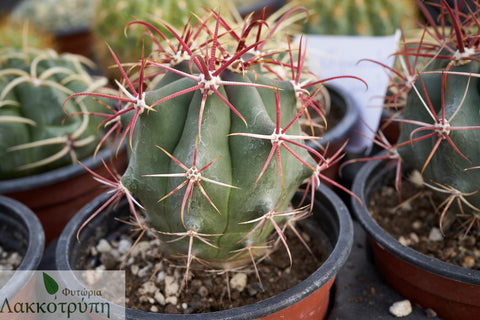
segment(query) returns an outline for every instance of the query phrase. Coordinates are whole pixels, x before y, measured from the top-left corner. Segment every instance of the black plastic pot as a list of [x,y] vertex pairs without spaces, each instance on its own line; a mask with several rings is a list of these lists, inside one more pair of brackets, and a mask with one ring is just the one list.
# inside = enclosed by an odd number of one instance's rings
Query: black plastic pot
[[[45,172],[40,174],[14,179],[0,181],[0,194],[14,199],[24,204],[34,212],[40,220],[43,226],[47,244],[58,237],[65,226],[75,213],[87,203],[104,191],[104,190],[80,164],[74,164]],[[87,167],[97,172],[103,176],[108,176],[108,172],[104,167],[101,161],[102,157],[107,162],[109,162],[111,149],[107,148],[100,151],[96,157],[92,156],[81,162]],[[126,153],[124,147],[117,158],[113,158],[116,170],[122,171],[126,166]]]
[[433,309],[442,319],[480,319],[480,271],[465,268],[447,263],[423,254],[411,248],[402,245],[394,238],[378,225],[370,215],[366,206],[372,194],[387,183],[394,180],[395,172],[395,166],[385,167],[385,161],[374,161],[364,164],[355,178],[352,190],[362,200],[364,207],[352,198],[352,212],[369,235],[370,243],[372,247],[377,268],[389,284],[402,295],[425,308]]
[[[213,319],[297,319],[322,319],[328,310],[330,291],[337,273],[346,260],[350,252],[353,240],[353,225],[347,208],[334,192],[327,188],[322,186],[317,193],[314,208],[314,216],[310,219],[316,219],[323,228],[310,232],[311,236],[316,237],[330,246],[331,252],[326,261],[310,276],[306,280],[278,295],[254,304],[224,311],[200,314],[178,315],[149,313],[131,309],[125,309],[126,319],[200,319],[204,320]],[[93,237],[97,238],[117,229],[119,222],[114,217],[127,217],[131,214],[126,203],[122,201],[117,208],[107,210],[83,229],[80,235],[80,243],[76,238],[78,229],[83,223],[105,200],[109,195],[103,194],[83,208],[66,227],[57,244],[56,255],[57,270],[74,270],[81,267],[81,252],[83,246],[93,242]],[[95,234],[102,229],[102,235]],[[327,299],[320,301],[322,297]]]
[[[0,195],[0,244],[4,250],[12,250],[18,252],[23,258],[21,263],[16,270],[36,270],[42,258],[45,244],[45,238],[41,223],[32,211],[24,205],[17,201]],[[15,273],[11,279],[0,289],[0,297],[13,297],[29,281],[29,273],[25,272]]]
[[20,4],[23,0],[0,0],[0,15],[5,14],[6,14],[11,11],[14,7]]
[[[323,136],[324,137],[318,141],[324,148],[328,143],[331,150],[338,150],[348,139],[355,125],[359,120],[360,114],[353,101],[353,99],[350,94],[341,88],[333,85],[327,85],[327,86],[331,101],[331,108],[338,110],[334,111],[341,115],[341,119],[334,125],[328,125],[328,129]],[[314,145],[309,143],[310,147],[315,147]]]
[[[330,96],[331,104],[331,112],[336,114],[335,118],[337,118],[334,123],[327,118],[328,130],[322,135],[322,139],[315,140],[315,142],[311,141],[306,141],[307,145],[321,154],[326,158],[333,156],[348,140],[353,131],[354,127],[359,120],[360,115],[359,111],[356,107],[350,94],[341,88],[333,85],[326,85]],[[340,163],[339,162],[330,166],[321,173],[334,181],[338,180],[339,169]],[[327,151],[325,154],[324,149],[328,145]],[[332,186],[329,183],[325,182],[328,186]]]
[[240,6],[237,9],[239,13],[242,17],[247,17],[250,13],[254,12],[253,18],[259,18],[262,11],[265,7],[266,17],[267,17],[279,9],[286,4],[287,0],[261,0],[259,1],[255,1],[254,3]]

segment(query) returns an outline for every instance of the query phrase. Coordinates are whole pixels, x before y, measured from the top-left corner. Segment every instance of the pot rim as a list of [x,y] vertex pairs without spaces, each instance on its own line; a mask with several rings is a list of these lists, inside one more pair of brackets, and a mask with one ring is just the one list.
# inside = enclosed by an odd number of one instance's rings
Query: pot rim
[[[20,202],[11,198],[1,195],[0,196],[0,216],[7,216],[12,219],[21,224],[27,234],[22,234],[22,236],[27,236],[28,242],[21,264],[15,269],[21,271],[30,270],[36,270],[42,259],[45,246],[45,236],[42,225],[37,217],[32,210]],[[0,292],[6,291],[6,294],[1,296],[6,296],[17,293],[19,289],[21,289],[28,280],[31,275],[27,272],[22,272],[20,273],[15,273],[13,277],[0,289]]]
[[[23,177],[5,180],[0,180],[0,194],[8,194],[16,192],[26,191],[45,186],[53,185],[53,184],[69,180],[73,177],[86,173],[86,170],[78,163],[71,164],[41,173]],[[107,147],[102,149],[101,149],[97,155],[92,155],[81,161],[82,164],[89,168],[94,168],[102,165],[102,159],[109,159],[112,151],[111,147]],[[119,152],[121,152],[125,147],[123,144]]]
[[416,266],[436,275],[456,281],[476,285],[480,285],[480,270],[474,270],[451,264],[426,255],[409,247],[404,246],[381,227],[377,223],[371,216],[366,206],[368,203],[367,195],[365,191],[370,177],[373,176],[385,175],[387,172],[395,170],[395,166],[386,169],[385,164],[389,160],[373,160],[362,165],[354,179],[351,191],[361,199],[363,206],[355,199],[351,197],[352,212],[371,238],[387,251],[412,265]]
[[329,92],[337,96],[335,97],[331,97],[333,105],[335,100],[343,101],[344,109],[344,114],[340,121],[333,127],[327,130],[319,142],[324,148],[328,143],[333,144],[339,139],[344,138],[346,139],[348,134],[353,128],[357,122],[360,116],[358,108],[356,108],[351,94],[339,86],[332,84],[325,85]]
[[[353,243],[353,224],[348,209],[341,199],[331,190],[322,184],[316,194],[315,202],[319,201],[320,196],[329,201],[329,206],[335,209],[332,214],[338,225],[337,243],[332,244],[333,248],[329,256],[321,266],[305,280],[291,288],[277,295],[255,303],[231,309],[207,313],[189,314],[158,314],[148,313],[133,309],[125,308],[127,315],[136,320],[135,316],[141,317],[147,314],[151,316],[155,315],[159,319],[167,319],[171,320],[182,319],[252,319],[266,316],[273,313],[280,311],[302,300],[323,286],[337,274],[346,261],[350,253]],[[92,209],[97,207],[99,201],[104,201],[107,194],[104,193],[88,204],[72,219],[63,231],[57,244],[56,252],[57,266],[59,270],[66,269],[71,269],[70,263],[66,254],[70,247],[70,243],[76,240],[77,227],[90,213]]]

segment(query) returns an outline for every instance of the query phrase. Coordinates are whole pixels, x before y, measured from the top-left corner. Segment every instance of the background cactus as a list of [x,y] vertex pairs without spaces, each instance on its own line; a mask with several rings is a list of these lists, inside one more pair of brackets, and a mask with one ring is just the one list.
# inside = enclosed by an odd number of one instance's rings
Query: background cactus
[[394,34],[402,22],[406,28],[415,26],[409,19],[405,19],[406,15],[413,17],[418,17],[418,12],[413,0],[403,0],[399,1],[391,0],[343,0],[339,1],[331,0],[308,0],[302,1],[292,0],[292,2],[305,7],[309,10],[311,16],[303,25],[303,32],[309,34],[355,35],[374,36],[387,35]]
[[47,34],[41,32],[37,30],[27,23],[23,25],[12,24],[8,15],[0,15],[0,47],[7,47],[19,49],[23,48],[27,43],[30,47],[41,48],[49,48],[53,47],[53,37]]
[[[120,1],[116,0],[96,0],[95,11],[93,22],[93,30],[96,42],[95,49],[95,56],[105,68],[116,65],[111,56],[109,51],[105,46],[106,41],[122,62],[126,62],[135,61],[140,56],[142,49],[139,41],[141,36],[144,31],[142,28],[130,28],[125,33],[125,27],[132,19],[136,19],[153,22],[154,21],[164,21],[181,33],[181,28],[186,24],[192,13],[198,14],[203,12],[203,7],[214,7],[218,5],[219,0],[182,0],[178,1],[172,0],[124,0]],[[145,42],[146,52],[152,52],[152,43]],[[231,9],[229,0],[221,3],[226,9]]]
[[[72,55],[59,55],[52,50],[27,48],[18,49],[3,47],[0,51],[0,179],[7,179],[41,172],[71,163],[93,153],[101,137],[97,131],[98,122],[83,114],[105,109],[97,101],[80,98],[64,103],[67,97],[76,92],[97,90],[107,83],[105,77],[91,77],[83,63],[92,64],[83,58]],[[83,113],[66,119],[66,114]]]
[[22,0],[14,9],[11,14],[11,18],[14,23],[29,21],[36,29],[45,33],[56,34],[60,34],[74,30],[76,31],[86,29],[90,29],[93,21],[96,0],[44,0],[40,1],[34,0]]
[[[141,227],[150,228],[164,241],[171,254],[185,256],[187,261],[187,273],[192,260],[196,259],[217,267],[229,268],[244,265],[260,256],[270,249],[269,237],[273,230],[289,251],[282,229],[308,213],[308,209],[288,209],[291,198],[302,183],[308,182],[313,193],[321,178],[338,185],[322,175],[322,170],[340,159],[340,150],[329,159],[305,145],[304,141],[318,139],[302,133],[298,119],[306,110],[316,105],[305,89],[322,81],[317,79],[300,83],[305,55],[283,42],[285,47],[267,51],[266,45],[277,25],[267,26],[264,20],[245,21],[240,25],[228,25],[216,11],[209,11],[201,18],[192,19],[180,36],[169,28],[170,37],[152,25],[139,21],[131,23],[147,28],[161,45],[155,59],[142,58],[135,70],[137,75],[129,77],[116,59],[124,78],[123,84],[118,83],[124,96],[111,97],[126,104],[114,115],[105,115],[105,123],[112,123],[121,117],[124,129],[123,134],[131,146],[130,161],[125,174],[120,178],[96,177],[116,191],[110,201],[120,196],[126,196]],[[279,78],[272,68],[284,68],[284,75],[291,76],[290,80]],[[152,85],[145,74],[162,74]],[[291,56],[287,64],[276,59],[279,55]],[[146,215],[146,225],[137,210],[140,206]],[[92,218],[101,212],[103,207],[93,214]],[[298,60],[293,58],[294,53],[298,53]],[[293,9],[287,16],[299,11]],[[320,159],[318,164],[311,155]],[[173,37],[175,42],[165,40]]]

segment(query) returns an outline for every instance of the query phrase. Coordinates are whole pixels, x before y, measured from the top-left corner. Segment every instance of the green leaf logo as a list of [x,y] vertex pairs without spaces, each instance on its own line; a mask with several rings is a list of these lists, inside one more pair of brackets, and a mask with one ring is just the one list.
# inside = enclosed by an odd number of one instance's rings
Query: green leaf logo
[[58,283],[51,277],[48,274],[44,273],[43,274],[43,278],[46,291],[51,295],[53,295],[58,291],[59,287]]

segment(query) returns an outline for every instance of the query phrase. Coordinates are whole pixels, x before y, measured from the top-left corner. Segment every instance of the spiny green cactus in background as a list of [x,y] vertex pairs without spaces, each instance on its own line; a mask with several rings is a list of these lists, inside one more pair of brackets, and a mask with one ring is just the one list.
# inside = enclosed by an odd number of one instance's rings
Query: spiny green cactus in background
[[[81,56],[67,55],[59,55],[52,50],[28,48],[16,49],[3,46],[0,50],[0,179],[8,179],[46,171],[50,169],[66,165],[92,154],[101,138],[97,128],[98,122],[83,114],[104,109],[97,101],[81,98],[70,100],[62,107],[65,100],[73,93],[97,90],[107,83],[106,78],[89,76],[84,63],[92,64]],[[72,116],[65,120],[67,114],[83,113],[80,115]]]
[[44,0],[40,1],[36,0],[22,0],[14,9],[11,15],[13,23],[22,23],[27,20],[39,30],[46,33],[57,34],[63,34],[70,31],[76,31],[86,29],[90,29],[93,21],[96,0]]
[[[124,106],[114,115],[105,115],[105,123],[120,123],[116,119],[122,119],[124,137],[131,146],[130,161],[125,174],[120,178],[96,177],[116,191],[109,202],[120,196],[126,196],[139,225],[144,228],[149,228],[163,240],[171,255],[186,257],[187,273],[194,258],[213,266],[227,269],[243,265],[269,251],[271,245],[268,241],[273,229],[288,250],[283,231],[285,227],[309,213],[308,209],[288,209],[289,203],[301,184],[308,183],[308,188],[313,194],[321,178],[338,186],[321,172],[341,158],[341,149],[328,159],[318,152],[306,146],[304,141],[319,139],[302,133],[298,118],[308,109],[313,108],[318,112],[322,112],[306,89],[323,81],[318,79],[303,81],[304,43],[299,44],[300,52],[285,43],[283,47],[268,51],[265,47],[278,25],[267,26],[264,20],[245,21],[240,25],[228,25],[217,12],[209,11],[205,16],[192,20],[180,36],[172,30],[163,31],[145,22],[138,21],[131,23],[146,28],[160,45],[157,59],[142,58],[136,69],[138,81],[133,81],[116,60],[124,77],[123,85],[119,83],[124,96],[110,97],[125,102]],[[157,73],[163,75],[148,92],[150,78],[144,75]],[[281,78],[272,69],[284,68],[290,80]],[[279,54],[292,57],[288,64],[277,60]],[[138,211],[137,206],[146,214],[146,225]],[[285,14],[290,17],[297,9]],[[293,59],[294,53],[298,53],[298,60]],[[100,213],[103,205],[92,217]]]
[[[392,146],[381,141],[389,153],[384,157],[396,160],[398,164],[417,170],[422,174],[425,185],[436,192],[444,201],[439,207],[441,229],[447,211],[451,206],[459,216],[468,217],[468,231],[480,217],[480,194],[479,190],[480,172],[480,151],[478,144],[480,137],[480,85],[479,38],[480,12],[477,1],[475,7],[470,7],[471,12],[468,16],[462,13],[460,2],[450,7],[446,0],[441,0],[439,6],[441,19],[433,18],[427,11],[423,1],[417,0],[417,5],[424,14],[429,25],[423,26],[423,34],[416,40],[405,40],[396,54],[399,61],[397,69],[393,70],[395,91],[393,95],[387,96],[387,101],[401,104],[393,106],[401,109],[399,140]],[[401,189],[400,169],[397,173],[396,189]]]
[[[125,26],[133,19],[137,19],[145,21],[163,21],[181,32],[181,29],[185,24],[192,14],[197,14],[202,12],[202,7],[215,7],[219,5],[220,0],[120,0],[97,0],[93,25],[93,29],[97,41],[96,48],[96,56],[103,66],[108,67],[115,65],[115,61],[111,57],[110,52],[106,50],[105,43],[108,43],[122,62],[126,62],[135,61],[140,56],[142,48],[140,37],[144,31],[142,28],[130,28],[125,33]],[[225,10],[230,8],[230,0],[221,2]],[[145,52],[152,52],[151,43],[146,42]]]
[[[351,35],[376,36],[394,34],[396,30],[400,28],[401,21],[406,24],[412,20],[405,19],[405,15],[409,15],[416,18],[418,14],[413,0],[306,0],[302,1],[298,0],[289,1],[308,8],[311,17],[303,23],[303,32],[309,34]],[[415,26],[411,23],[403,26],[407,28]]]
[[480,65],[479,61],[471,61],[464,65],[458,66],[451,65],[448,71],[440,69],[431,71],[444,71],[445,73],[429,74],[427,70],[413,84],[419,91],[413,90],[409,92],[403,114],[403,121],[399,142],[402,146],[397,150],[404,162],[422,173],[424,181],[446,198],[454,199],[458,197],[465,199],[464,210],[480,216],[480,197],[479,188],[480,170],[467,169],[480,164],[480,150],[476,147],[480,138],[480,94],[479,87]]
[[7,14],[3,16],[0,16],[0,47],[8,47],[20,49],[28,45],[28,46],[38,48],[53,48],[53,37],[48,34],[42,33],[41,31],[34,28],[29,23],[17,24],[12,23],[10,18]]

